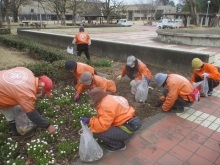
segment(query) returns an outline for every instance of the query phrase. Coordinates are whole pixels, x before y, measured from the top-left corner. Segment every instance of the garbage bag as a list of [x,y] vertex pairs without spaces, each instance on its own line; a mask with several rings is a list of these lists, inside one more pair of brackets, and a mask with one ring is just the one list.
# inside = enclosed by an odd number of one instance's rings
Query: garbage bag
[[74,54],[74,48],[70,46],[67,47],[67,52],[70,54]]
[[24,113],[20,106],[16,106],[18,107],[15,111],[14,109],[15,119],[16,127],[19,133],[22,135],[33,129],[36,125],[31,121],[30,121],[25,112]]
[[144,78],[139,84],[137,88],[137,90],[135,94],[135,100],[138,102],[145,102],[147,100],[148,92],[149,88],[148,83]]
[[100,159],[103,155],[103,150],[97,142],[93,137],[93,135],[91,131],[89,130],[88,126],[83,124],[82,121],[80,121],[82,128],[79,133],[80,134],[80,138],[79,151],[80,159],[84,162],[93,162]]
[[140,84],[141,80],[136,81],[134,82],[136,83],[132,84],[131,88],[131,92],[134,96],[137,90],[138,85]]
[[199,82],[197,82],[193,84],[194,88],[197,88],[199,90],[200,94],[205,96],[206,98],[208,96],[209,86],[208,85],[208,81],[207,77],[203,77],[205,78],[201,81]]

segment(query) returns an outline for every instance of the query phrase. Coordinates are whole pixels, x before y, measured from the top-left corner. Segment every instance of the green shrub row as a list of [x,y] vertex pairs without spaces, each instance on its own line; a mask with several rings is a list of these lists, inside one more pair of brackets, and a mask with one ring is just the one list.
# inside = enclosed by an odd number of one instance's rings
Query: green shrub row
[[0,35],[0,42],[1,42],[6,45],[12,47],[19,49],[19,50],[26,49],[29,51],[29,55],[33,58],[37,58],[37,59],[46,61],[51,63],[52,62],[59,60],[65,59],[65,58],[67,55],[68,54],[64,51],[51,47],[49,47],[31,40],[24,39],[11,35]]
[[[73,55],[69,55],[66,51],[52,47],[49,47],[39,43],[32,40],[23,39],[13,35],[0,35],[0,42],[9,47],[13,47],[20,50],[24,50],[29,52],[28,54],[31,58],[36,59],[40,61],[40,63],[25,65],[21,65],[28,68],[35,74],[35,76],[47,75],[48,76],[55,81],[60,80],[60,79],[65,81],[65,80],[69,78],[66,78],[67,74],[64,67],[66,59],[73,59],[77,62],[79,61],[90,65],[97,69],[97,67],[102,67],[100,68],[106,67],[110,68],[113,62],[113,61],[110,60],[105,58],[101,58],[98,60],[92,60],[90,61],[86,60],[84,56],[81,57]],[[9,69],[7,68],[1,68],[0,66],[0,69]]]
[[1,28],[1,25],[0,28],[0,35],[5,34],[10,34],[11,33],[10,29],[6,28]]

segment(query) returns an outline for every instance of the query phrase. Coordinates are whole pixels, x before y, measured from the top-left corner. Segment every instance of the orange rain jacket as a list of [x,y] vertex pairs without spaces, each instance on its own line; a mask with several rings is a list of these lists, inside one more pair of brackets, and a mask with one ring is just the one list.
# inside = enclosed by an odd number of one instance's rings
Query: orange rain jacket
[[220,74],[216,66],[213,65],[208,63],[204,63],[204,66],[199,70],[194,70],[193,75],[192,73],[191,81],[192,83],[196,81],[195,78],[196,74],[197,75],[203,79],[204,78],[202,74],[204,73],[208,73],[210,74],[209,78],[214,79],[212,80],[220,81]]
[[34,107],[36,99],[37,99],[38,79],[34,75],[29,69],[22,67],[17,67],[7,70],[1,70],[0,73],[0,109],[4,109],[12,107],[18,105],[20,105],[25,112],[29,112],[33,111],[35,107]]
[[106,79],[106,78],[101,77],[97,75],[93,75],[93,80],[91,85],[85,85],[81,83],[80,84],[77,89],[77,93],[81,94],[85,89],[92,89],[96,87],[100,87],[104,92],[108,91],[112,93],[112,94],[116,93],[116,85],[114,81]]
[[[142,80],[142,76],[143,74],[144,78],[148,77],[148,78],[152,79],[152,75],[150,71],[147,67],[142,61],[138,60],[138,74],[136,78],[135,77],[136,82],[138,80]],[[125,76],[126,72],[126,65],[124,65],[120,73],[121,76],[122,74],[122,77]]]
[[166,97],[162,96],[161,99],[161,100],[165,102],[163,103],[162,108],[164,111],[168,111],[174,104],[176,100],[177,100],[179,96],[184,100],[193,102],[193,100],[191,96],[189,96],[193,91],[194,89],[192,84],[184,77],[180,75],[176,74],[169,74],[167,79],[166,82],[166,86],[168,89],[168,93]]
[[76,43],[79,44],[89,44],[90,37],[89,34],[88,34],[85,32],[78,32],[75,36]]
[[75,71],[73,72],[73,76],[77,79],[77,83],[75,87],[75,88],[78,92],[78,89],[80,85],[79,81],[80,79],[80,75],[81,77],[82,73],[87,71],[91,73],[93,75],[95,71],[94,72],[94,68],[88,65],[83,63],[77,62],[77,67]]
[[97,117],[92,117],[89,122],[91,131],[97,133],[105,132],[106,131],[112,126],[119,126],[123,124],[128,120],[135,116],[135,109],[134,111],[133,107],[129,106],[128,102],[124,97],[112,95],[106,95],[97,106],[96,108],[97,112],[98,112]]

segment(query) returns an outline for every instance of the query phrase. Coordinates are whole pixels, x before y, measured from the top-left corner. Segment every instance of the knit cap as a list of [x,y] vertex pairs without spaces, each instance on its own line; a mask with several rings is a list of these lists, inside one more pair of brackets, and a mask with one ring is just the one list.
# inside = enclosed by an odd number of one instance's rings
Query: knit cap
[[194,58],[192,61],[192,68],[195,69],[201,68],[201,67],[203,64],[203,62],[198,58]]
[[83,72],[81,76],[80,77],[80,83],[87,85],[91,85],[92,79],[92,74],[89,72]]

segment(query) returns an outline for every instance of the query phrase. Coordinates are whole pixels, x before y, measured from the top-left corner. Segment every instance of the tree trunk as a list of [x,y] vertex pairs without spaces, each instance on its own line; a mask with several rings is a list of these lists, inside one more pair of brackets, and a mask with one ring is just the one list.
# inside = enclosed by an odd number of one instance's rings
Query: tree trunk
[[16,8],[13,12],[14,22],[18,22],[18,10]]
[[6,10],[6,14],[7,28],[10,29],[11,28],[9,16],[9,9]]
[[60,16],[61,14],[61,25],[64,25],[65,27],[65,13],[63,12],[61,12]]
[[108,14],[107,17],[107,24],[109,24],[110,20],[110,14]]
[[194,25],[198,26],[196,25],[198,25],[198,21],[197,18],[198,20],[197,15],[196,4],[195,0],[187,0],[187,4],[188,4],[190,8],[190,12],[193,24]]

